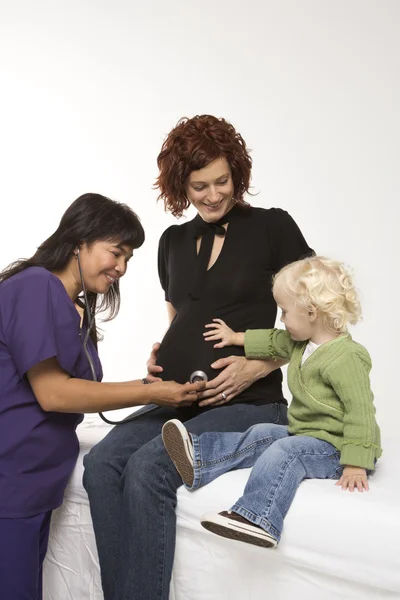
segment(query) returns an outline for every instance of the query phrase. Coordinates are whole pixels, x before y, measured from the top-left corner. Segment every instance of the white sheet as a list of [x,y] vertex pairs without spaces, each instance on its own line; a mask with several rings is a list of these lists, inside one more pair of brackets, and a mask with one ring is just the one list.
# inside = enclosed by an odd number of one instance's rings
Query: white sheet
[[[204,530],[198,520],[204,511],[228,508],[242,492],[249,470],[228,473],[211,484],[193,493],[181,488],[178,493],[178,535],[170,600],[258,600],[266,596],[284,600],[294,596],[311,600],[357,599],[368,600],[400,599],[400,553],[397,546],[400,535],[400,471],[395,452],[395,436],[384,440],[384,454],[370,483],[371,492],[362,494],[343,492],[330,481],[306,481],[302,483],[287,517],[282,541],[276,550],[269,550],[223,539]],[[98,563],[87,497],[82,485],[82,458],[93,444],[103,438],[110,428],[96,416],[89,416],[79,428],[81,451],[77,465],[67,489],[63,506],[54,513],[50,536],[49,549],[44,569],[44,600],[102,600]]]

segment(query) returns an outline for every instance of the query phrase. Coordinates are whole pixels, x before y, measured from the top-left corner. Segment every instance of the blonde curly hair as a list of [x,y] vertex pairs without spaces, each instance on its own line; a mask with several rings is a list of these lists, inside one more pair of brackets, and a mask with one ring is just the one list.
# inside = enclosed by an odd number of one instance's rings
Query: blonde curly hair
[[314,256],[294,262],[282,268],[275,276],[273,282],[273,287],[279,279],[288,292],[305,311],[310,312],[317,311],[322,318],[324,327],[332,333],[346,332],[348,323],[354,325],[361,319],[361,308],[357,292],[350,274],[342,263],[320,256]]

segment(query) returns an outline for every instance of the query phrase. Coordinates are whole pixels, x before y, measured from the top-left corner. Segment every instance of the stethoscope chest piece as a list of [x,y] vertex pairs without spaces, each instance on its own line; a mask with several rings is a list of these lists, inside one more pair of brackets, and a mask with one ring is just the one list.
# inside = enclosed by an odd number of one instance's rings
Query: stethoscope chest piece
[[207,382],[208,380],[207,374],[200,370],[196,370],[198,371],[194,371],[190,376],[190,383],[194,383],[196,382],[203,381]]

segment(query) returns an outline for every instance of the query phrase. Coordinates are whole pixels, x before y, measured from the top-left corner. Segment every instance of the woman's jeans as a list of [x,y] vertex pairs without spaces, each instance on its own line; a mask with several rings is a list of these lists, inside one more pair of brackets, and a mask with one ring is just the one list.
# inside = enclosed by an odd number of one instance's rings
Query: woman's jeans
[[226,472],[240,468],[253,467],[242,497],[230,508],[256,525],[260,526],[279,542],[284,520],[300,483],[304,478],[337,479],[341,475],[343,468],[340,464],[340,452],[330,443],[308,436],[294,436],[289,434],[286,426],[265,423],[252,426],[243,433],[228,432],[222,433],[216,432],[204,433],[199,436],[191,432],[194,450],[194,483],[189,489],[193,490],[205,485]]
[[105,600],[168,600],[170,581],[174,557],[176,528],[176,492],[183,482],[165,451],[160,435],[162,426],[168,419],[177,418],[184,421],[191,432],[198,435],[206,431],[243,431],[255,424],[264,422],[287,423],[285,404],[270,404],[259,406],[247,403],[238,403],[204,410],[193,417],[193,411],[167,408],[161,408],[129,423],[115,427],[85,458],[84,486],[88,492],[100,563],[103,589]]

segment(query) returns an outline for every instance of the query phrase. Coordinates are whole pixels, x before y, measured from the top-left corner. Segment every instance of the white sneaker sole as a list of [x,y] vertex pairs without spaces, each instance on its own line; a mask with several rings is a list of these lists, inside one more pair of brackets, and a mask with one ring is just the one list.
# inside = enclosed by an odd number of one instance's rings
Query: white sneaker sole
[[193,485],[194,476],[193,461],[193,448],[189,433],[183,424],[178,419],[172,419],[165,423],[162,429],[162,437],[164,445],[168,454],[175,466],[185,484],[190,487]]
[[273,548],[277,546],[277,541],[272,536],[262,529],[249,523],[242,523],[216,513],[207,513],[201,517],[201,525],[209,531],[223,537],[255,545],[269,548]]

